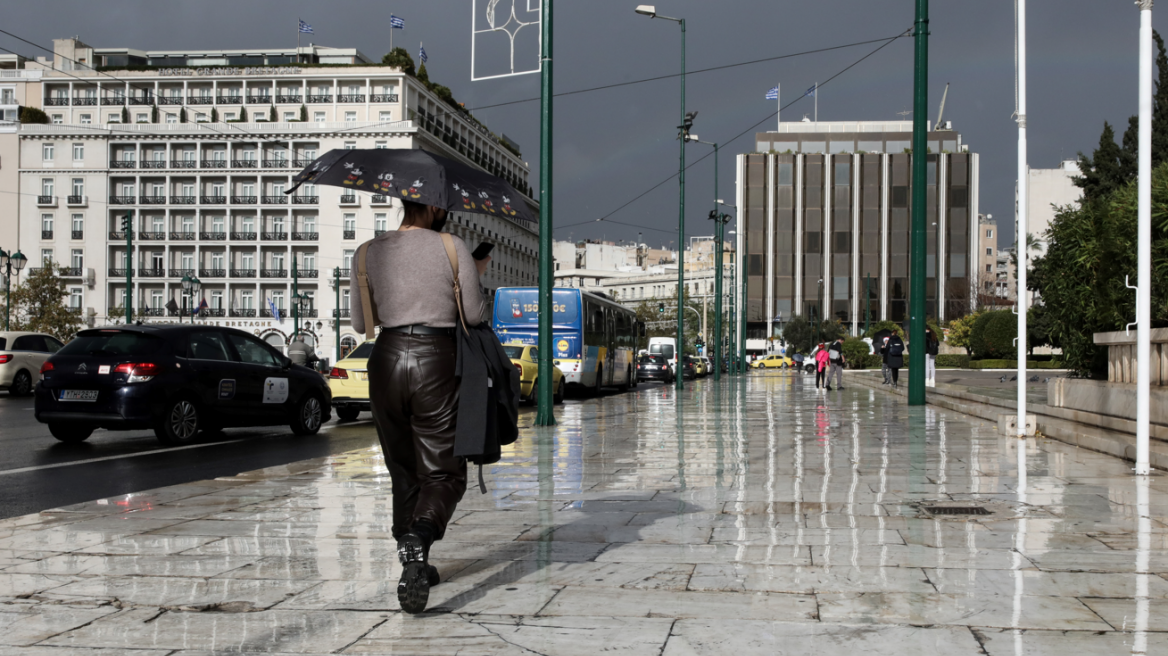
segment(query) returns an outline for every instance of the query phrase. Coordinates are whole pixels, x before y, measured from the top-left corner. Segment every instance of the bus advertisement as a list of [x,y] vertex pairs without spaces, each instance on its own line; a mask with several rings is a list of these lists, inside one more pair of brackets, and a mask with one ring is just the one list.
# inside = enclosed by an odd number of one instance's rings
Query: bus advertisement
[[[594,393],[604,386],[615,386],[624,389],[636,385],[635,356],[637,337],[641,329],[634,312],[602,296],[571,288],[555,288],[552,293],[553,311],[553,356],[570,387],[584,388]],[[493,328],[503,344],[538,344],[538,289],[533,287],[501,288],[496,290],[493,317]]]

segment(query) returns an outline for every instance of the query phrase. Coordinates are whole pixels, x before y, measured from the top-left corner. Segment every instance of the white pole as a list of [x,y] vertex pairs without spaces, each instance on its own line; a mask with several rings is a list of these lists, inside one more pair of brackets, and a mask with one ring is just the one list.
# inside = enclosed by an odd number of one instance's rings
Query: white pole
[[815,102],[815,108],[814,112],[815,118],[815,123],[819,122],[818,121],[818,84],[816,81],[815,86],[814,94]]
[[777,131],[781,125],[781,84],[776,84],[776,90],[777,110],[776,114],[777,126]]
[[1136,431],[1137,449],[1135,471],[1137,475],[1150,474],[1149,453],[1149,396],[1151,363],[1150,354],[1151,279],[1151,171],[1153,34],[1152,29],[1152,12],[1153,0],[1140,0],[1139,71],[1138,196],[1138,256],[1136,320],[1137,326],[1137,419]]
[[[1028,306],[1026,294],[1028,262],[1027,239],[1028,188],[1026,98],[1026,43],[1025,0],[1017,0],[1017,112],[1018,138],[1017,227],[1015,245],[1017,264],[1017,384],[1017,435],[1024,439],[1026,435],[1027,343],[1027,314]],[[1019,477],[1023,476],[1025,471],[1025,442],[1019,444]]]

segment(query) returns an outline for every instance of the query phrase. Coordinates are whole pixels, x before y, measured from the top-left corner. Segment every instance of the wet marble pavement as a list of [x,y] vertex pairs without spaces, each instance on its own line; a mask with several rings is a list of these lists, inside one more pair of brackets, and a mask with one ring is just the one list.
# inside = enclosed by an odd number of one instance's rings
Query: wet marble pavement
[[[378,451],[363,451],[66,507],[0,522],[0,655],[197,655],[217,653],[346,654],[626,654],[703,655],[944,654],[965,655],[1168,654],[1168,478],[1134,478],[1123,461],[1056,442],[1004,438],[987,422],[932,408],[913,408],[872,389],[816,393],[805,376],[775,372],[722,382],[697,381],[680,394],[658,385],[563,407],[556,428],[528,428],[487,473],[488,494],[468,491],[445,538],[431,553],[443,577],[424,615],[406,616],[398,610],[389,482]],[[946,515],[938,507],[979,508],[981,515]],[[1020,456],[1027,470],[1024,487],[1017,476]]]

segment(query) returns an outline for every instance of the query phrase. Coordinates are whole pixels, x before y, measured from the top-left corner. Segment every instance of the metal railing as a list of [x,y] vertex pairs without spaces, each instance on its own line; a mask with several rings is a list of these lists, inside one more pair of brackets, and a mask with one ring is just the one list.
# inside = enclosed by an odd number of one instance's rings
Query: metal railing
[[230,269],[230,277],[235,278],[256,278],[256,269]]
[[44,104],[47,106],[68,106],[70,103],[70,99],[65,96],[60,96],[58,97],[50,97],[45,99]]
[[365,103],[365,94],[338,94],[338,103]]
[[74,97],[72,104],[75,106],[97,106],[97,97]]
[[167,232],[139,232],[139,238],[143,240],[166,240]]
[[236,204],[254,204],[258,201],[256,196],[231,196],[231,203]]
[[154,104],[153,96],[129,96],[128,101],[129,105],[143,106],[148,106]]
[[105,106],[116,105],[125,105],[125,99],[122,97],[102,97],[101,100],[101,105]]
[[264,159],[262,166],[265,168],[286,168],[289,160],[283,159]]
[[287,196],[283,195],[279,195],[273,196],[266,195],[262,196],[261,203],[264,204],[287,204]]
[[53,239],[54,231],[52,230],[41,230],[41,239]]
[[141,196],[138,204],[166,204],[166,196]]
[[138,275],[142,277],[165,277],[165,269],[159,268],[144,268],[138,270]]
[[242,168],[258,168],[258,160],[252,159],[232,159],[231,162],[233,167]]
[[315,232],[293,232],[290,238],[294,241],[315,241],[319,239],[319,233]]
[[136,196],[109,196],[109,204],[134,204],[136,201]]
[[158,105],[183,105],[183,98],[179,96],[158,96]]
[[[127,237],[127,233],[123,231],[110,231],[108,234],[109,239],[116,240],[125,240]],[[131,231],[130,235],[132,236],[133,232]]]
[[140,168],[147,169],[163,169],[168,168],[166,160],[142,160]]
[[351,314],[351,310],[348,308],[343,308],[341,309],[334,309],[332,312],[332,316],[335,318],[350,318]]
[[62,267],[58,269],[60,275],[64,277],[81,277],[83,274],[83,268],[79,267]]
[[355,230],[344,230],[343,233],[343,239],[347,240],[351,240],[355,239]]
[[256,240],[257,236],[257,232],[231,232],[229,237],[233,240],[239,240],[252,241]]
[[357,197],[354,195],[342,195],[340,198],[340,203],[345,204],[357,204]]
[[216,104],[243,104],[243,96],[239,95],[218,95],[216,98]]
[[195,204],[196,200],[196,196],[172,196],[170,200],[171,204]]
[[288,239],[288,233],[284,232],[262,232],[261,235],[261,240],[268,241],[280,241]]
[[228,233],[222,232],[210,232],[200,231],[199,235],[199,239],[205,241],[225,241]]
[[288,272],[284,269],[260,269],[260,278],[284,278],[288,277]]
[[224,159],[211,159],[209,160],[205,159],[200,162],[200,168],[227,168],[227,161]]
[[389,198],[385,195],[376,194],[371,197],[371,203],[375,205],[389,204]]
[[302,97],[299,95],[290,95],[276,94],[276,104],[293,104],[302,102]]
[[332,102],[332,94],[307,94],[307,103],[311,104],[328,103]]
[[249,104],[272,104],[273,100],[272,96],[268,95],[264,95],[248,95],[246,98],[246,102]]
[[71,239],[79,240],[84,238],[84,230],[71,230]]
[[192,232],[176,231],[172,231],[170,234],[170,240],[189,241],[194,241],[195,239],[196,233]]
[[145,307],[141,307],[136,309],[136,313],[140,316],[145,316],[160,317],[165,316],[166,309],[162,307],[157,308]]
[[227,271],[224,269],[210,269],[198,268],[198,277],[203,278],[220,278],[227,277]]
[[209,105],[213,104],[214,100],[212,96],[188,95],[186,101],[187,105]]
[[318,204],[319,200],[319,196],[307,196],[296,195],[292,196],[293,204]]
[[200,196],[200,204],[226,204],[226,196]]
[[399,98],[398,94],[371,94],[371,102],[375,103],[392,102],[398,102]]
[[123,268],[118,268],[112,267],[108,269],[108,275],[112,277],[125,277],[127,274],[127,269]]
[[256,309],[230,309],[228,315],[228,316],[232,317],[245,318],[254,318],[256,315]]
[[226,316],[226,309],[222,308],[206,308],[199,311],[198,316],[201,317],[222,317]]
[[186,276],[195,276],[195,269],[169,269],[169,277],[176,278],[180,278]]
[[82,205],[86,203],[86,196],[82,195],[71,195],[67,197],[67,204],[77,206]]
[[317,278],[319,274],[319,271],[315,269],[297,269],[297,278]]
[[134,160],[112,160],[109,164],[111,169],[128,169],[137,168],[137,162]]
[[57,203],[56,196],[37,195],[37,206],[55,206]]
[[171,168],[186,168],[190,169],[197,168],[197,161],[192,159],[173,159],[171,162]]

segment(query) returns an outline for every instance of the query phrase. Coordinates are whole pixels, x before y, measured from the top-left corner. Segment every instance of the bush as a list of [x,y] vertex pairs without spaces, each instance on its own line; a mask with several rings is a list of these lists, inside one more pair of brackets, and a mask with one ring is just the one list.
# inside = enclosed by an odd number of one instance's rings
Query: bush
[[891,321],[881,321],[871,324],[869,329],[863,336],[871,338],[877,333],[886,330],[893,331],[900,336],[903,340],[907,340],[907,336],[903,328],[895,322]]
[[18,110],[19,122],[27,124],[51,124],[50,117],[41,109],[34,107],[21,106]]
[[[1017,359],[988,359],[971,362],[969,366],[972,369],[1017,369]],[[1061,369],[1066,368],[1065,363],[1060,360],[1037,361],[1031,360],[1027,360],[1027,368],[1036,370],[1049,369]]]
[[936,356],[936,365],[939,367],[949,367],[968,368],[970,365],[970,356],[958,354],[940,354]]
[[869,344],[858,338],[847,338],[843,344],[843,352],[848,368],[855,369],[864,369],[879,365],[882,359],[877,355],[869,355]]
[[981,312],[976,312],[954,320],[949,323],[949,329],[947,342],[952,346],[964,348],[968,355],[970,351],[969,340],[973,324],[981,314]]
[[1002,310],[982,313],[975,321],[970,333],[969,346],[973,360],[996,359],[1011,359],[1016,357],[1016,349],[1014,345],[1014,339],[1017,335],[1017,319],[1011,310]]

